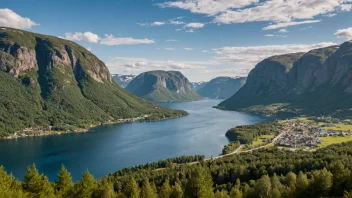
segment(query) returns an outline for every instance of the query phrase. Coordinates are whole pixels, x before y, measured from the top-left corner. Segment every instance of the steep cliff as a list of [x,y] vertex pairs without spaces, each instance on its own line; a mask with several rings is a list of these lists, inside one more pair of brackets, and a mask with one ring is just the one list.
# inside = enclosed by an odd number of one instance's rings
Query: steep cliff
[[188,80],[181,72],[175,71],[151,71],[140,74],[132,80],[126,88],[126,90],[133,94],[147,99],[152,101],[159,102],[182,101],[187,101],[200,100],[201,98],[192,88],[192,84]]
[[[346,42],[339,46],[334,46],[313,50],[303,54],[296,54],[296,58],[282,62],[289,66],[285,69],[278,64],[272,64],[272,58],[268,58],[260,63],[252,70],[248,76],[247,83],[233,96],[219,105],[219,107],[224,109],[273,114],[300,115],[298,114],[317,115],[323,115],[328,114],[336,116],[348,116],[352,105],[352,73],[351,69],[352,63],[352,42]],[[280,58],[293,55],[278,56]]]
[[73,42],[51,36],[42,35],[20,30],[8,28],[0,28],[0,132],[3,136],[18,130],[26,128],[34,128],[50,126],[55,130],[71,130],[85,127],[110,120],[140,116],[147,114],[151,114],[163,118],[185,113],[180,111],[167,110],[157,105],[136,97],[123,90],[113,81],[105,64],[87,50]]
[[207,83],[201,88],[197,90],[197,93],[204,97],[206,97],[214,99],[226,99],[230,97],[236,93],[246,82],[246,78],[244,77],[235,78],[229,77],[218,77],[211,80],[211,81]]

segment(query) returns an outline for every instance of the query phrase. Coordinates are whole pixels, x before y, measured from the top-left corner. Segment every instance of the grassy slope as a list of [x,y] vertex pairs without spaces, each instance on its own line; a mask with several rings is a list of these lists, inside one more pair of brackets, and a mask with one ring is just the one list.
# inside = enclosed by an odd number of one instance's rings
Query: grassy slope
[[[157,105],[134,96],[122,89],[114,81],[109,80],[110,75],[105,65],[96,57],[84,48],[72,42],[54,37],[31,33],[24,31],[7,28],[5,29],[0,29],[0,56],[3,61],[0,65],[4,65],[8,68],[0,70],[0,100],[0,135],[4,136],[17,130],[29,127],[46,126],[52,125],[56,130],[70,130],[78,128],[84,128],[92,124],[97,124],[109,120],[134,117],[147,114],[153,114],[152,119],[162,119],[185,114],[187,112],[166,109]],[[29,71],[21,72],[18,78],[7,72],[11,69],[16,69],[16,49],[19,47],[35,50],[38,66]],[[62,62],[52,61],[52,54],[62,58],[64,53],[73,54],[77,61],[76,65],[67,64]],[[99,82],[93,79],[92,75],[100,75],[104,82]]]

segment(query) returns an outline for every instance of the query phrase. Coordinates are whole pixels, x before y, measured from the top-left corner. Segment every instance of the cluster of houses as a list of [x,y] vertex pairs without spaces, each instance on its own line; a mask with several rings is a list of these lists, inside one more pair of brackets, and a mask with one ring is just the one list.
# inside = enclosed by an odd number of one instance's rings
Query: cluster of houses
[[287,147],[292,148],[300,147],[317,148],[322,142],[321,137],[335,136],[339,136],[343,137],[352,135],[350,133],[339,131],[326,130],[324,127],[333,127],[336,125],[330,123],[320,126],[317,125],[313,122],[290,121],[286,123],[285,129],[290,128],[292,132],[282,135],[275,143],[274,145]]

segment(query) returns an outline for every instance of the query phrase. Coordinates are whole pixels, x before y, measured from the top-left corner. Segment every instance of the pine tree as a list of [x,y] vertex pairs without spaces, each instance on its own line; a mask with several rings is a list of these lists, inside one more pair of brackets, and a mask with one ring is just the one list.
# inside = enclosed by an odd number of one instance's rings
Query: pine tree
[[178,179],[175,184],[172,188],[172,189],[171,193],[170,198],[183,198],[184,196],[184,194],[181,183]]
[[269,176],[265,175],[264,175],[257,181],[254,187],[254,192],[257,198],[258,197],[266,198],[270,197],[272,189],[271,184],[271,182]]
[[4,167],[0,166],[0,197],[22,197],[22,188],[20,184],[12,175],[8,175],[5,170]]
[[306,174],[305,174],[301,171],[300,171],[297,178],[296,183],[296,197],[302,197],[303,195],[303,193],[305,193],[309,186],[309,181]]
[[188,180],[186,188],[185,197],[209,198],[210,198],[214,197],[213,184],[212,178],[210,174],[207,170],[202,167],[194,167],[190,174],[190,178]]
[[90,174],[88,170],[86,170],[83,175],[80,181],[74,185],[74,197],[80,198],[84,198],[91,197],[92,193],[97,189],[97,185],[95,180],[93,176]]
[[149,179],[145,179],[143,183],[143,184],[140,195],[141,198],[157,198],[157,193],[154,188],[150,185]]
[[215,197],[218,198],[230,198],[230,197],[227,193],[226,191],[218,191],[215,193]]
[[230,193],[230,197],[233,198],[243,198],[243,194],[242,194],[241,190],[235,187],[233,188],[232,189]]
[[134,179],[135,178],[131,177],[128,180],[128,181],[125,187],[124,194],[126,196],[130,198],[139,198],[140,192],[140,191],[139,187],[137,183]]
[[57,174],[58,180],[55,185],[56,190],[58,195],[64,196],[68,194],[73,188],[73,185],[72,178],[69,172],[65,169],[64,165],[62,165],[61,169],[58,175]]
[[287,172],[286,179],[286,183],[290,188],[294,189],[296,184],[296,179],[297,177],[295,173],[291,172],[289,172],[288,174]]
[[27,168],[27,171],[22,185],[23,185],[24,192],[25,191],[29,193],[29,196],[38,197],[54,197],[54,190],[49,181],[47,177],[43,175],[39,175],[39,173],[34,164],[33,165]]
[[171,194],[172,189],[171,188],[170,183],[169,185],[169,181],[168,179],[166,180],[165,181],[161,187],[159,193],[159,197],[162,198],[169,198]]
[[114,198],[118,196],[115,192],[114,189],[113,183],[107,180],[108,179],[103,179],[99,185],[98,189],[93,193],[94,196],[92,197],[103,198]]
[[328,194],[332,186],[333,182],[333,177],[331,173],[332,172],[327,171],[326,167],[322,170],[318,171],[314,171],[313,174],[314,179],[313,188],[316,196],[324,196]]

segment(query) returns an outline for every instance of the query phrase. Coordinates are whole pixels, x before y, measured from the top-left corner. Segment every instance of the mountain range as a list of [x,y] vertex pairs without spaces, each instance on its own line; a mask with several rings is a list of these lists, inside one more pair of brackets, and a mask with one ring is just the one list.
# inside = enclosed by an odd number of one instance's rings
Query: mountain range
[[306,53],[287,54],[268,58],[259,63],[255,67],[249,74],[246,84],[235,94],[230,98],[219,104],[218,108],[230,110],[238,110],[253,113],[275,114],[280,116],[305,115],[326,115],[350,117],[351,113],[352,101],[352,41],[348,41],[338,46],[334,46],[312,50]]
[[118,85],[119,85],[123,88],[124,88],[137,76],[135,75],[129,75],[117,74],[113,74],[112,77]]
[[201,84],[196,91],[197,91],[197,93],[204,97],[207,97],[213,99],[226,99],[230,97],[236,93],[246,82],[246,77],[238,77],[234,78],[230,77],[217,77],[206,83]]
[[133,79],[125,89],[136,96],[142,97],[148,100],[156,102],[166,102],[185,101],[189,101],[200,100],[203,98],[197,94],[192,88],[192,84],[188,80],[181,72],[177,71],[164,71],[159,70],[155,71],[151,71],[142,73]]
[[148,115],[148,119],[162,119],[170,117],[176,117],[187,113],[183,111],[170,110],[132,95],[116,84],[112,78],[105,64],[89,51],[73,42],[55,37],[33,33],[21,30],[9,28],[0,28],[0,136],[5,136],[18,130],[40,127],[51,126],[53,130],[73,130],[79,128],[84,128],[112,120],[123,118],[129,118]]

